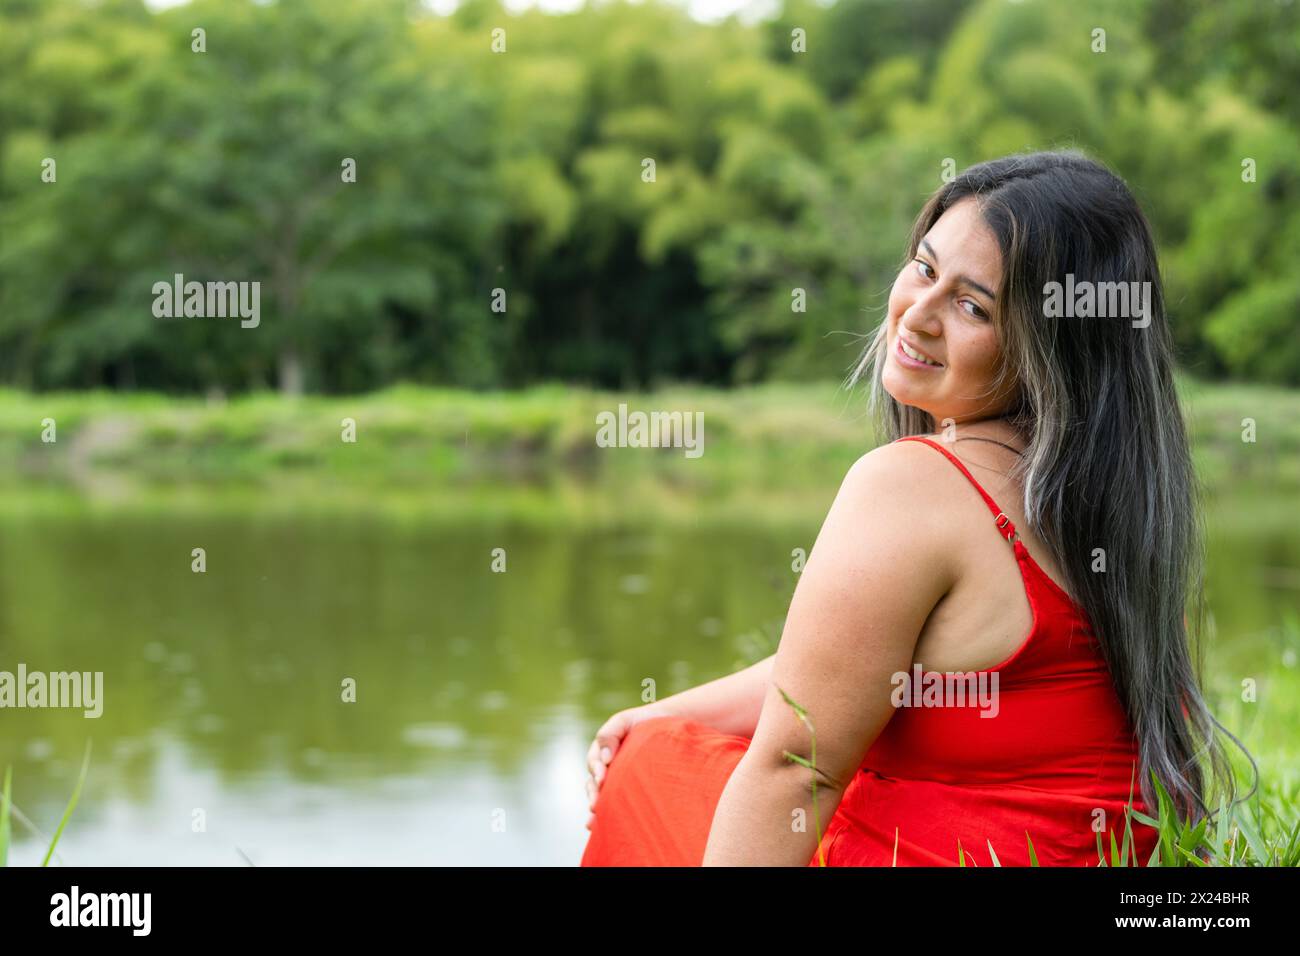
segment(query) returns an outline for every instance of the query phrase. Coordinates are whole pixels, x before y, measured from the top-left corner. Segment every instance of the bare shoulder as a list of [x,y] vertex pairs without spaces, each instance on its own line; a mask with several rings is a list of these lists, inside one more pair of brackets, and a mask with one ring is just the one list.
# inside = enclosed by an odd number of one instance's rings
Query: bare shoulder
[[924,565],[943,578],[949,577],[957,532],[950,508],[952,498],[951,465],[938,451],[920,442],[903,441],[882,445],[859,457],[847,471],[827,523],[848,524],[860,539],[864,530],[894,557],[907,557],[908,562]]
[[957,583],[956,535],[950,513],[951,487],[943,485],[937,465],[951,467],[936,451],[917,442],[900,442],[875,448],[850,465],[809,554],[796,594],[817,594],[817,603],[824,609],[841,594],[852,593],[861,618],[855,625],[879,627],[890,622],[914,641],[931,609]]
[[934,496],[950,491],[952,465],[935,449],[917,441],[900,441],[881,445],[857,459],[850,468],[843,484],[856,493],[883,497],[879,503],[895,507],[907,504],[916,505],[909,514],[910,519],[921,521],[944,512],[943,503]]

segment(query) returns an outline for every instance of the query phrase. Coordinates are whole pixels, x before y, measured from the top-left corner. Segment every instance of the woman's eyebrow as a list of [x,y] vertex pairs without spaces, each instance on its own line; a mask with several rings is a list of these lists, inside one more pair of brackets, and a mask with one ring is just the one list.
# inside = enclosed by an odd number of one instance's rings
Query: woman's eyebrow
[[[963,283],[975,289],[983,294],[993,301],[996,301],[996,295],[984,286],[965,275],[960,275],[956,277],[958,282]],[[938,264],[939,258],[931,245],[924,238],[919,243]]]

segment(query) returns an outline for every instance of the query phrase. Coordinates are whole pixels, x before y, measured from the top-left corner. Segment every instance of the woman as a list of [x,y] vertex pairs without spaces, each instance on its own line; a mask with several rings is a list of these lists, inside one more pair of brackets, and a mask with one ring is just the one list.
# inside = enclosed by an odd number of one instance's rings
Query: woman
[[[776,654],[743,671],[611,718],[598,732],[589,755],[591,832],[582,865],[993,865],[1097,865],[1097,838],[1123,840],[1126,804],[1147,815],[1156,804],[1154,773],[1183,815],[1205,816],[1212,777],[1231,799],[1235,782],[1200,691],[1189,647],[1188,598],[1200,619],[1199,520],[1188,443],[1172,377],[1172,351],[1151,230],[1126,185],[1102,166],[1073,152],[1048,152],[982,162],[938,190],[919,215],[882,323],[849,380],[871,374],[872,404],[890,439],[850,468],[801,574]],[[1145,865],[1154,847],[1155,830],[1133,822],[1137,860]],[[806,724],[782,696],[806,709]]]

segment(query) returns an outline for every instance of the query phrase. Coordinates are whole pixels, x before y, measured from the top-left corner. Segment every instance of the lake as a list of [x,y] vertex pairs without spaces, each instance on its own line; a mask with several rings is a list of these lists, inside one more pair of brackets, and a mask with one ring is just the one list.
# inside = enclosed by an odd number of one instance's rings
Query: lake
[[[103,715],[91,720],[72,710],[0,710],[0,765],[13,764],[13,802],[46,834],[52,833],[73,788],[87,738],[93,738],[91,767],[79,805],[58,846],[65,865],[152,864],[209,865],[363,864],[574,865],[586,840],[585,754],[595,727],[614,710],[638,704],[647,678],[661,697],[716,677],[773,651],[796,579],[790,552],[811,547],[819,522],[725,524],[641,517],[622,527],[535,527],[506,520],[423,521],[376,512],[151,512],[134,508],[10,508],[0,519],[0,669],[103,671]],[[1294,510],[1244,497],[1218,499],[1212,511],[1208,594],[1216,623],[1210,682],[1231,692],[1246,675],[1263,687],[1295,686],[1297,635],[1280,624],[1300,611],[1300,519]],[[1283,723],[1219,714],[1272,767],[1295,764],[1294,704]],[[12,864],[38,864],[46,846],[16,821]],[[192,571],[194,548],[205,549],[206,571]],[[504,549],[505,572],[493,571],[494,549]],[[343,700],[346,680],[355,681],[355,701]]]

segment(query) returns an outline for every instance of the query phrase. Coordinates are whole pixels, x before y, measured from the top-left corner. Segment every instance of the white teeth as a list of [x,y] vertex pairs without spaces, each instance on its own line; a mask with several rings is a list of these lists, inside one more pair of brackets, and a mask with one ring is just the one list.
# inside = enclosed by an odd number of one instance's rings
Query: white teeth
[[906,342],[900,339],[901,348],[904,353],[910,357],[916,360],[932,366],[938,366],[940,363],[933,361],[918,353],[909,347]]

